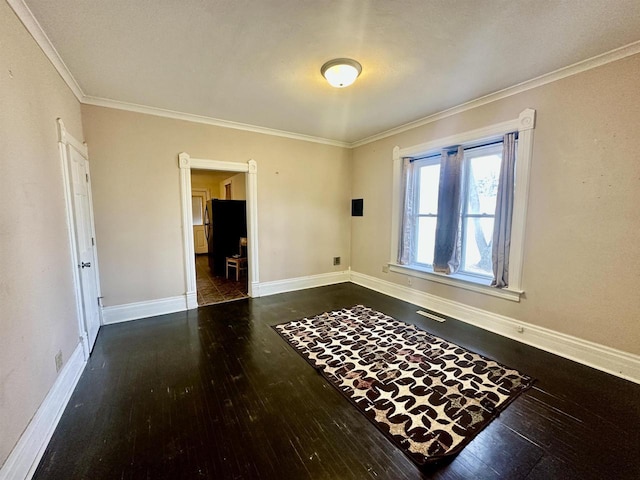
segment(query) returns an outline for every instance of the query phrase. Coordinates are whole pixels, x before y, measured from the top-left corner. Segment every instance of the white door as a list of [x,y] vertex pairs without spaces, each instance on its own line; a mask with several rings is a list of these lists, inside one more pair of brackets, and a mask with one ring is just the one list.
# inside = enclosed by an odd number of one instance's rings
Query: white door
[[69,165],[73,206],[73,219],[75,230],[79,275],[81,288],[85,330],[90,352],[93,348],[100,325],[100,309],[98,289],[97,267],[94,251],[95,240],[93,236],[94,228],[93,223],[90,190],[89,164],[87,159],[70,144],[68,148],[69,156]]
[[205,191],[201,191],[194,189],[192,192],[192,208],[193,230],[194,248],[195,254],[204,254],[208,252],[208,244],[205,231],[206,226],[204,224],[204,211],[208,197]]

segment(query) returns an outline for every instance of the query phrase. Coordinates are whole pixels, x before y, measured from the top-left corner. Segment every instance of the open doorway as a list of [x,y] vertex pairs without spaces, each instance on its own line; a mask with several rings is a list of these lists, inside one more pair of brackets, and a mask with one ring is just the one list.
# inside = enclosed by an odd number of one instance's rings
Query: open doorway
[[191,169],[191,191],[197,298],[198,306],[202,306],[235,300],[248,297],[248,271],[246,193],[246,174],[226,171]]
[[193,235],[193,215],[191,189],[191,170],[217,170],[226,172],[245,173],[247,229],[247,258],[248,280],[248,297],[260,297],[259,269],[257,187],[257,162],[251,159],[244,163],[205,159],[192,158],[188,153],[183,152],[178,155],[178,164],[180,172],[180,186],[183,247],[185,274],[185,298],[188,310],[198,308],[197,295],[194,242]]

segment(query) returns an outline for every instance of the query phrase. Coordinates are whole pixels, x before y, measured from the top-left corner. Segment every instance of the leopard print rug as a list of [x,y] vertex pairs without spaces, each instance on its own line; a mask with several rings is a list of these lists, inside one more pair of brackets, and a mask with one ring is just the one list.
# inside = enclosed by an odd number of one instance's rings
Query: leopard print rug
[[420,465],[458,453],[483,428],[520,393],[531,386],[533,380],[517,371],[372,309],[359,305],[352,308],[347,308],[277,325],[273,328],[336,388],[340,391],[408,456]]

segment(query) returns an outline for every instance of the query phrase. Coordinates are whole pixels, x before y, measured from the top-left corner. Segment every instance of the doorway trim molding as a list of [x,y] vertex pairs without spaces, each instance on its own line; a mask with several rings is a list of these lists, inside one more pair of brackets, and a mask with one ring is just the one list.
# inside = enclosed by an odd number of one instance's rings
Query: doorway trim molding
[[[87,329],[85,323],[85,316],[83,304],[82,289],[78,267],[78,249],[76,238],[77,234],[74,221],[73,198],[69,166],[70,148],[76,149],[88,162],[88,149],[86,143],[82,143],[68,133],[61,118],[57,119],[59,139],[58,145],[60,154],[68,235],[69,239],[71,262],[79,337],[85,361],[89,358],[91,348],[89,344]],[[94,240],[93,248],[96,277],[96,282],[98,298],[102,297],[98,262],[97,247]],[[96,239],[92,195],[90,179],[88,187],[90,218],[93,238]],[[99,305],[99,324],[104,325],[102,305]]]
[[185,271],[185,297],[187,309],[194,309],[198,307],[197,298],[195,263],[195,253],[193,240],[191,186],[191,169],[213,170],[242,173],[246,173],[247,210],[248,264],[248,296],[259,297],[258,227],[257,196],[257,162],[252,159],[245,163],[193,158],[186,152],[178,154],[178,164],[180,171],[181,210],[182,218],[183,246]]

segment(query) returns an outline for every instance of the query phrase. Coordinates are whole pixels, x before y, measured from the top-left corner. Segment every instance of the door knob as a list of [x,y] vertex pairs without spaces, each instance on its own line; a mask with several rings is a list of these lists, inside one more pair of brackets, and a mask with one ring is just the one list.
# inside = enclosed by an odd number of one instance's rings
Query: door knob
[[86,262],[81,262],[81,268],[86,268],[91,267],[91,263],[90,262],[84,263]]

